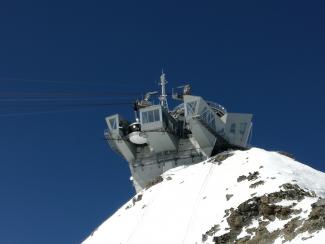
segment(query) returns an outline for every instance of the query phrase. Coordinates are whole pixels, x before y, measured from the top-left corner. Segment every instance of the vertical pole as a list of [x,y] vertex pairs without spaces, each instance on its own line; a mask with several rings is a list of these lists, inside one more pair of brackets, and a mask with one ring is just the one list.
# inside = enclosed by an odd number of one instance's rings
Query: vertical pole
[[166,84],[168,83],[165,77],[165,74],[162,70],[162,73],[160,77],[161,93],[160,98],[159,96],[161,106],[167,109],[168,110],[167,96],[166,91]]

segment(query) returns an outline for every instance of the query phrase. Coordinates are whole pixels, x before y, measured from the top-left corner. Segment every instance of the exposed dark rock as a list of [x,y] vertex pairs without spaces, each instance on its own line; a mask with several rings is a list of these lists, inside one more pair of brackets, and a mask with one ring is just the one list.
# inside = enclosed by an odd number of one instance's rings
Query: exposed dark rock
[[208,238],[209,237],[205,234],[203,234],[202,237],[202,242],[205,242]]
[[227,210],[226,208],[224,217],[228,217],[230,214],[234,209],[232,208],[228,209]]
[[283,187],[285,191],[286,190],[291,190],[300,188],[298,185],[289,183],[286,183],[282,185],[279,187]]
[[239,205],[237,209],[231,212],[230,216],[226,219],[231,229],[240,231],[245,225],[249,224],[254,217],[258,216],[259,211],[258,207],[257,198],[253,198],[246,201]]
[[245,230],[247,231],[246,232],[251,235],[255,233],[257,229],[255,228],[249,228]]
[[278,153],[285,156],[290,158],[295,159],[293,154],[283,151],[278,151]]
[[90,235],[91,236],[95,235],[94,234],[98,229],[97,227]]
[[236,241],[236,244],[244,244],[248,242],[246,241],[249,241],[251,237],[252,236],[246,236],[242,238],[241,238]]
[[[286,200],[301,200],[306,196],[310,197],[314,197],[316,196],[314,192],[310,191],[308,191],[301,189],[297,184],[293,184],[287,183],[282,185],[279,187],[283,187],[286,190],[285,193],[287,196]],[[282,190],[281,192],[280,190],[280,194],[283,194]]]
[[314,237],[313,236],[312,234],[311,236],[307,237],[302,237],[301,240],[305,241],[306,240]]
[[292,219],[286,224],[285,223],[283,230],[282,230],[285,241],[290,241],[294,239],[296,235],[295,230],[302,224],[303,220],[302,220],[298,217],[296,217]]
[[[298,234],[305,232],[313,233],[325,227],[325,199],[319,199],[316,203],[312,204],[312,209],[307,220],[297,217],[291,218],[295,215],[301,213],[301,209],[298,210],[293,208],[296,204],[292,204],[289,206],[282,206],[275,204],[283,200],[293,200],[300,201],[307,197],[314,197],[313,193],[300,188],[298,185],[288,183],[281,186],[284,190],[267,194],[260,197],[253,197],[242,203],[235,209],[232,208],[225,211],[226,215],[225,216],[229,226],[226,233],[220,236],[215,236],[213,239],[214,243],[238,243],[257,244],[270,244],[274,242],[274,240],[281,236],[287,241],[293,240]],[[277,218],[283,220],[292,218],[280,231],[280,228],[270,233],[266,228],[267,225]],[[240,239],[236,238],[242,231],[245,226],[248,235]],[[251,224],[253,220],[258,220],[258,227],[254,228],[246,228]],[[261,220],[263,219],[268,219],[268,221]]]
[[233,194],[226,194],[226,196],[227,202],[232,196],[233,198]]
[[247,179],[249,181],[256,180],[258,178],[259,174],[259,173],[260,172],[256,171],[252,173],[249,172],[249,176],[248,174]]
[[146,187],[144,188],[148,189],[153,186],[163,181],[163,177],[162,176],[158,176],[154,178],[154,179],[147,183]]
[[223,161],[229,157],[230,157],[234,154],[233,153],[225,152],[227,153],[222,153],[215,156],[215,162],[219,161],[217,162],[219,162]]
[[242,175],[237,178],[237,182],[240,182],[246,180],[247,177],[244,175]]
[[142,200],[143,195],[141,194],[138,195],[132,198],[132,202],[134,206],[135,204],[135,203]]
[[[325,203],[323,199],[321,199],[311,205],[312,209],[308,217],[308,219],[299,219],[299,217],[294,218],[287,223],[282,231],[284,237],[286,241],[294,239],[297,235],[305,232],[312,233],[316,232],[324,228],[325,228]],[[310,238],[313,236],[309,237]]]
[[252,181],[258,179],[259,175],[259,173],[260,172],[256,171],[252,173],[250,171],[248,176],[242,175],[237,178],[237,182],[240,182],[245,180]]
[[274,213],[276,217],[282,220],[287,220],[291,215],[294,211],[291,207],[276,206],[274,210]]
[[249,186],[251,188],[255,188],[259,186],[259,185],[263,185],[265,182],[262,180],[259,181],[254,183]]
[[222,162],[223,161],[229,157],[233,155],[233,153],[231,152],[222,152],[222,153],[215,155],[217,156],[212,157],[208,160],[208,162],[217,163],[218,163],[219,166]]
[[320,199],[316,202],[312,204],[312,208],[313,206],[314,208],[317,207],[322,207],[322,209],[325,205],[325,199],[319,198]]
[[246,242],[246,244],[270,244],[274,243],[275,239],[279,236],[280,232],[279,230],[274,231],[270,233],[266,228],[267,227],[259,227],[255,233],[255,236],[251,239]]
[[266,227],[270,222],[271,221],[267,221],[259,220],[259,227]]
[[202,236],[202,241],[205,242],[208,238],[208,236],[212,236],[217,232],[220,230],[220,226],[218,225],[214,225],[213,227],[204,234]]
[[172,180],[172,178],[173,177],[169,176],[165,179],[170,180]]
[[223,235],[219,236],[213,238],[213,241],[217,244],[222,244],[235,243],[236,238],[239,234],[241,232],[237,232],[232,230],[231,231]]
[[313,233],[314,232],[323,229],[321,228],[325,228],[325,199],[321,199],[311,205],[312,207],[312,209],[309,215],[307,220],[304,223],[300,231],[304,233],[307,229],[309,233]]
[[275,212],[275,207],[276,209],[275,205],[270,205],[263,203],[261,203],[259,208],[260,208],[259,210],[261,215],[268,219],[273,218],[274,218]]

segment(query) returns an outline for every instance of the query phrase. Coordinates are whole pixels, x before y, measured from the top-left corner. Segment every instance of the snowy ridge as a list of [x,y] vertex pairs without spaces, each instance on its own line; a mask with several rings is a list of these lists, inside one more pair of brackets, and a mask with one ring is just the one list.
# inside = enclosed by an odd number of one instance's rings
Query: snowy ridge
[[[323,203],[318,207],[312,207],[312,203],[319,202],[321,198],[325,198],[325,174],[276,152],[269,152],[255,147],[247,151],[235,151],[225,155],[218,155],[198,164],[173,168],[161,176],[163,181],[139,193],[122,207],[92,233],[83,243],[88,244],[149,244],[168,243],[172,244],[203,243],[257,243],[249,240],[255,238],[270,238],[269,243],[281,243],[285,240],[289,243],[324,243],[325,237],[325,226],[317,216],[310,220],[319,222],[310,224],[307,220],[310,216],[312,211],[319,215],[323,214]],[[241,211],[239,206],[252,206],[256,209],[252,212]],[[269,199],[262,198],[269,193]],[[324,204],[324,220],[325,218],[325,202]],[[310,229],[317,225],[317,229]]]

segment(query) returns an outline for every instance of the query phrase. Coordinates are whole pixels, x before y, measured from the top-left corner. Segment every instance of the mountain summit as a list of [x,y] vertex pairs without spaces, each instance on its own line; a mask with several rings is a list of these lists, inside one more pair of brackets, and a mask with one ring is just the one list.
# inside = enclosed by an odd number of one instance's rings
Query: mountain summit
[[191,244],[232,243],[264,244],[271,243],[324,243],[325,237],[325,174],[296,161],[290,157],[277,152],[270,152],[256,148],[245,151],[231,151],[222,153],[194,165],[176,167],[166,172],[148,184],[146,188],[137,194],[108,219],[82,243],[86,244]]

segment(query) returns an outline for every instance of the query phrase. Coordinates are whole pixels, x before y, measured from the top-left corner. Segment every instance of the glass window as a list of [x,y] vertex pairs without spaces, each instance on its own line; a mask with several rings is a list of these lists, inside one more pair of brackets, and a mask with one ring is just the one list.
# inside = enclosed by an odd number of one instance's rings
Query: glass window
[[155,109],[157,110],[154,110],[154,120],[156,121],[160,121],[160,113],[159,109]]
[[247,123],[243,122],[245,123],[241,123],[240,126],[240,134],[244,135],[245,131],[246,131]]
[[149,123],[154,122],[154,115],[152,110],[150,111],[148,111],[148,119]]
[[232,123],[230,129],[230,133],[236,134],[234,133],[236,133],[236,124],[234,123]]
[[142,123],[144,124],[149,122],[148,119],[148,112],[142,112]]
[[211,128],[215,130],[216,131],[215,119],[213,118],[210,123]]
[[142,112],[142,124],[156,122],[156,121],[160,121],[161,120],[160,117],[160,111],[159,109],[155,109],[153,110]]
[[110,120],[109,118],[110,125],[112,129],[113,130],[117,129],[117,127],[116,118],[111,118]]

